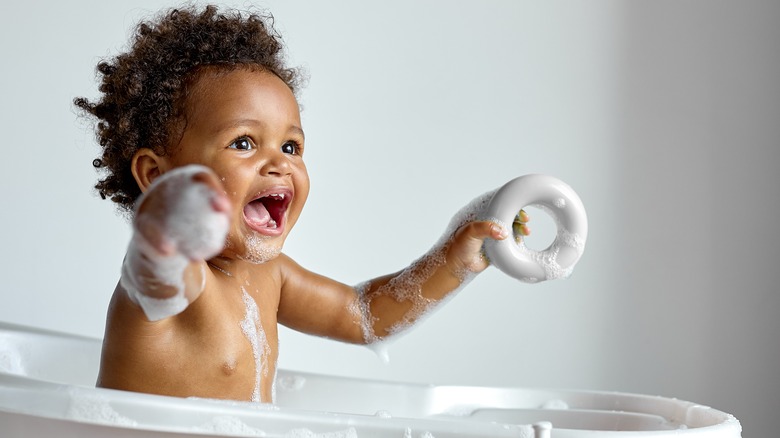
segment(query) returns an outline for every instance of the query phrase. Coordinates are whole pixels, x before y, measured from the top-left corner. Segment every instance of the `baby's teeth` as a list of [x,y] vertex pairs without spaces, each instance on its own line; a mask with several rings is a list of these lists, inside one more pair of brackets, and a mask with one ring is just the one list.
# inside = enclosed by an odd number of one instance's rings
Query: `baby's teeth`
[[277,228],[277,224],[275,220],[272,219],[268,222],[267,227],[272,228]]

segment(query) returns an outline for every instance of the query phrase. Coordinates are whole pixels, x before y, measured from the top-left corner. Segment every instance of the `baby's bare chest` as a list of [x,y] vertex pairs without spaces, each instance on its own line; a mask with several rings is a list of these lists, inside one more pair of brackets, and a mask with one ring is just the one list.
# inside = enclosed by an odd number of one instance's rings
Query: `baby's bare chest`
[[271,401],[271,389],[275,377],[278,354],[277,304],[272,300],[242,291],[240,302],[210,302],[204,299],[201,304],[209,308],[201,311],[207,311],[197,323],[197,327],[186,333],[186,352],[180,350],[179,354],[194,355],[198,358],[189,358],[197,364],[193,375],[199,375],[198,379],[201,383],[208,382],[208,391],[212,396],[259,401]]

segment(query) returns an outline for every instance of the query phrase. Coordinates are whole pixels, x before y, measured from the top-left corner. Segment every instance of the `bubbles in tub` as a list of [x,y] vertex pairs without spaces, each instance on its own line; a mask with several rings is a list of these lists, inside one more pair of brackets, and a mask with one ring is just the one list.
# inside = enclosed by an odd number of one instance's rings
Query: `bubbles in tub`
[[444,413],[446,415],[458,417],[465,417],[473,415],[476,410],[481,407],[478,405],[470,405],[460,404],[449,407]]
[[284,436],[286,438],[359,438],[355,428],[351,427],[343,431],[316,433],[306,428],[294,429],[287,432]]
[[255,402],[261,402],[261,385],[264,378],[267,379],[269,374],[269,366],[268,362],[271,354],[271,350],[263,327],[261,323],[257,304],[242,286],[242,295],[246,310],[245,317],[240,323],[242,331],[249,341],[251,346],[255,362],[256,377],[251,400]]
[[17,346],[13,343],[0,337],[0,372],[23,375],[25,372],[22,362],[22,357]]
[[75,387],[68,388],[69,398],[69,404],[66,417],[76,421],[115,425],[130,427],[137,427],[137,422],[116,412],[109,403],[108,399],[101,394],[96,394],[92,390]]
[[210,403],[222,406],[248,408],[260,411],[279,411],[280,407],[276,405],[268,403],[259,403],[248,401],[225,399],[208,398],[191,396],[186,398],[189,400],[196,400],[201,402]]
[[554,200],[554,204],[556,208],[562,209],[566,207],[566,200],[563,198],[558,198]]
[[561,410],[565,410],[569,409],[569,405],[565,401],[558,399],[551,399],[540,405],[540,409]]
[[230,416],[215,416],[209,421],[194,429],[194,431],[201,432],[206,432],[215,434],[226,435],[254,436],[261,437],[267,436],[267,434],[262,430],[249,426],[238,418]]
[[289,375],[277,379],[277,383],[278,387],[284,390],[289,391],[297,391],[303,388],[306,382],[305,377],[296,375]]
[[390,419],[392,418],[392,414],[389,411],[385,410],[378,410],[374,415],[379,418]]
[[[431,432],[427,431],[423,431],[416,436],[419,438],[435,438],[435,437]],[[406,428],[403,438],[414,438],[414,436],[413,432],[411,428]]]

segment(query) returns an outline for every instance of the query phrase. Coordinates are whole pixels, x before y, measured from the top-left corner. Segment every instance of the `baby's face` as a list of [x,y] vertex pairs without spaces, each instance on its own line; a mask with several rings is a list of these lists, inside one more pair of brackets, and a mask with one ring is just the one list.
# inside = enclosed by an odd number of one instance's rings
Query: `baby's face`
[[278,255],[289,232],[299,217],[309,192],[309,177],[302,157],[304,140],[298,105],[293,93],[281,79],[269,72],[246,69],[238,69],[227,73],[207,71],[198,78],[186,103],[186,124],[180,143],[171,148],[167,158],[173,167],[194,164],[206,165],[216,172],[232,205],[232,220],[223,256],[240,258],[255,263],[261,263]]

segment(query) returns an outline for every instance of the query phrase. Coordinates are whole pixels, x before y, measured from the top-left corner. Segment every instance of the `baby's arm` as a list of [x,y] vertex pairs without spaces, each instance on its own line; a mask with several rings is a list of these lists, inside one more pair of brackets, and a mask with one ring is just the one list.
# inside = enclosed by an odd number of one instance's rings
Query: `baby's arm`
[[463,287],[479,273],[486,269],[489,263],[482,253],[482,246],[486,238],[501,240],[508,236],[508,230],[495,223],[486,221],[474,221],[461,226],[444,244],[436,246],[404,270],[365,283],[359,287],[357,301],[360,307],[360,316],[362,321],[364,341],[370,343],[404,331],[446,298]]
[[229,202],[219,188],[220,184],[211,170],[203,166],[188,166],[172,170],[157,178],[138,202],[134,218],[134,232],[123,263],[120,285],[126,292],[130,300],[141,307],[150,321],[160,320],[180,313],[199,296],[205,286],[206,260],[220,252],[224,245],[229,222]]
[[[482,208],[493,193],[488,193],[472,202],[455,217],[440,241],[427,253],[404,270],[366,282],[354,288],[306,271],[290,260],[286,265],[290,267],[285,278],[279,312],[279,321],[297,330],[355,343],[373,343],[404,330],[455,291],[459,290],[471,279],[489,265],[482,252],[484,239],[505,239],[510,234],[509,230],[493,222],[477,220]],[[529,233],[525,223],[529,218],[521,211],[517,228],[522,236]]]

